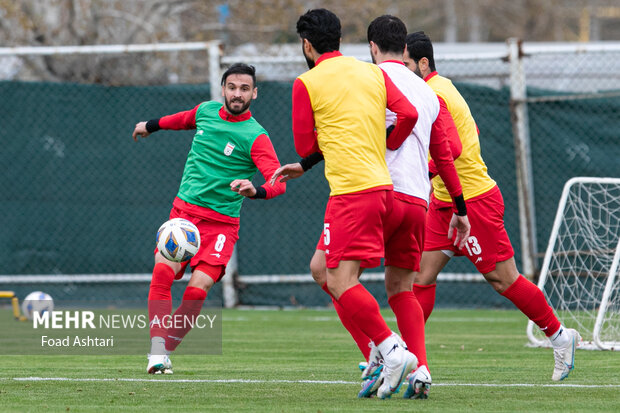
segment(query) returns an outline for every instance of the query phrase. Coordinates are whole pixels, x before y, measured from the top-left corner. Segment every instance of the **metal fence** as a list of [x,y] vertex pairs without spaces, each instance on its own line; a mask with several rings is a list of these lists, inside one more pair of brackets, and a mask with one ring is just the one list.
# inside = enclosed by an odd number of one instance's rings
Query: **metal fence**
[[[77,68],[109,54],[127,67],[134,61],[141,62],[147,82],[117,77],[105,84],[80,84],[0,81],[0,109],[4,115],[0,131],[2,179],[0,201],[4,217],[0,251],[0,289],[16,290],[21,297],[33,290],[45,290],[60,301],[119,305],[142,302],[147,295],[156,228],[166,219],[180,179],[192,132],[161,131],[141,143],[134,143],[129,136],[136,122],[191,108],[201,101],[218,98],[220,72],[233,62],[242,61],[258,66],[260,96],[252,106],[253,115],[268,130],[282,164],[297,160],[291,132],[291,91],[293,79],[305,70],[303,58],[280,47],[278,56],[222,55],[217,42],[185,45],[149,45],[122,47],[0,49],[0,58],[27,59],[67,59]],[[573,176],[620,176],[620,68],[620,43],[589,45],[522,45],[515,41],[474,52],[463,53],[436,45],[438,71],[453,80],[469,104],[481,133],[482,154],[493,178],[498,182],[506,203],[506,225],[523,272],[535,276],[549,234],[563,183]],[[210,299],[246,305],[327,305],[330,299],[310,281],[308,264],[322,229],[322,218],[329,191],[319,165],[299,180],[291,182],[285,195],[270,201],[246,201],[242,210],[240,239],[223,284],[210,293]],[[474,267],[465,259],[454,259],[439,278],[438,306],[511,306],[476,276]],[[182,59],[159,59],[168,53],[204,53],[204,66],[181,70]],[[379,270],[362,277],[362,281],[386,304]],[[344,53],[369,61],[366,47],[343,49]],[[174,286],[174,298],[181,297],[183,283]],[[157,68],[157,76],[147,72],[150,61]],[[196,83],[196,73],[203,73],[204,83]]]

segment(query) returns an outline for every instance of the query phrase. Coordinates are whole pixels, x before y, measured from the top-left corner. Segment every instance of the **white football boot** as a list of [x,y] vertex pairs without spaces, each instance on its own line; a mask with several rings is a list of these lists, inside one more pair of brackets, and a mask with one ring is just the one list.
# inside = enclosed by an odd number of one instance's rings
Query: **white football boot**
[[398,335],[394,334],[379,344],[378,348],[383,360],[384,367],[382,373],[384,378],[383,382],[376,393],[380,398],[384,399],[399,391],[402,383],[405,378],[411,371],[417,367],[418,360],[414,354],[408,351],[401,338]]
[[170,356],[165,356],[164,364],[164,368],[162,372],[164,374],[173,374],[172,365],[171,361],[169,357]]
[[377,374],[373,376],[367,377],[369,378],[363,380],[360,391],[358,394],[358,398],[369,398],[373,397],[377,394],[379,387],[383,384],[384,376],[382,370],[377,370]]
[[565,346],[554,348],[554,352],[555,366],[552,377],[552,381],[559,381],[566,378],[574,368],[574,360],[575,350],[581,340],[581,336],[576,330],[572,329],[564,328],[564,331],[559,334],[565,334],[570,338]]
[[432,381],[430,373],[425,365],[421,365],[415,372],[411,373],[407,376],[408,386],[403,396],[404,398],[419,399],[427,399],[429,394]]
[[168,355],[164,355],[154,354],[153,355],[149,354],[148,357],[147,374],[173,374],[172,365]]
[[[369,379],[367,378],[378,376],[381,371],[383,367],[382,363],[383,361],[380,352],[372,341],[368,345],[371,350],[369,355],[368,362],[362,372],[361,378],[364,380]],[[363,365],[360,363],[360,367]]]

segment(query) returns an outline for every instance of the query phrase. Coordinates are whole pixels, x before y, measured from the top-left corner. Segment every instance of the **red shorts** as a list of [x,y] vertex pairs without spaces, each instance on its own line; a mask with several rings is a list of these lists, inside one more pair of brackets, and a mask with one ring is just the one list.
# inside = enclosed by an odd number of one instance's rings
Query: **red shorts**
[[[213,278],[215,282],[219,281],[225,273],[226,266],[233,252],[234,246],[238,239],[239,224],[235,223],[228,223],[195,216],[187,213],[173,206],[170,215],[170,219],[175,218],[184,218],[195,224],[200,233],[201,245],[198,253],[187,262],[182,264],[181,274],[185,271],[188,263],[193,270],[201,263],[220,268],[219,274],[208,274]],[[155,253],[159,252],[156,247]]]
[[514,252],[504,226],[504,202],[498,186],[477,197],[467,200],[467,214],[472,229],[466,245],[462,250],[458,250],[453,244],[453,240],[448,239],[447,233],[453,212],[451,204],[437,200],[433,195],[427,216],[426,235],[424,251],[449,250],[454,251],[456,255],[465,255],[476,267],[480,273],[485,274],[494,270],[497,262],[504,261],[514,256]]
[[415,271],[420,271],[420,259],[424,244],[426,213],[427,208],[424,200],[395,192],[392,208],[387,215],[384,225],[385,265],[408,269]]
[[384,253],[383,236],[383,225],[386,211],[391,208],[393,190],[379,189],[370,192],[366,191],[350,194],[339,195],[330,197],[326,208],[323,233],[316,248],[325,251],[327,268],[337,268],[340,261],[359,260],[362,268],[371,268],[379,266]]

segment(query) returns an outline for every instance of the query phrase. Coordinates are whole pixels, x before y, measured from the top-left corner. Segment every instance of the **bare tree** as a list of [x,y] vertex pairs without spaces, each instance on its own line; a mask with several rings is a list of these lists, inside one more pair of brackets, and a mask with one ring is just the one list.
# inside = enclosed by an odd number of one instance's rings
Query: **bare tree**
[[[527,41],[574,41],[592,37],[611,40],[606,33],[620,37],[620,7],[616,0],[441,0],[419,0],[415,2],[404,0],[361,2],[354,0],[137,0],[0,0],[0,43],[4,46],[31,45],[83,45],[222,40],[228,48],[246,44],[262,45],[297,42],[295,24],[299,16],[310,8],[324,7],[333,11],[340,17],[343,28],[343,41],[347,43],[365,43],[368,23],[377,16],[388,13],[400,16],[411,31],[423,30],[435,41],[503,42],[507,37],[519,37]],[[18,78],[114,84],[167,83],[176,79],[205,79],[206,57],[203,53],[163,54],[154,59],[141,56],[40,57],[24,59]]]

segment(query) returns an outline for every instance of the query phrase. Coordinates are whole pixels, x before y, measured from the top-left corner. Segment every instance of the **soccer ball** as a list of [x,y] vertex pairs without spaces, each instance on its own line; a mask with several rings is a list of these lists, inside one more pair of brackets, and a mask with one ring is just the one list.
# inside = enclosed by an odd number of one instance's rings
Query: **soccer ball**
[[49,294],[39,291],[35,291],[28,294],[22,303],[22,311],[24,315],[27,319],[32,320],[35,312],[39,312],[41,314],[53,311],[54,305],[53,299]]
[[181,218],[175,218],[166,222],[158,229],[156,242],[158,250],[166,259],[176,262],[183,262],[192,258],[198,251],[200,247],[200,234],[196,226],[189,221]]

